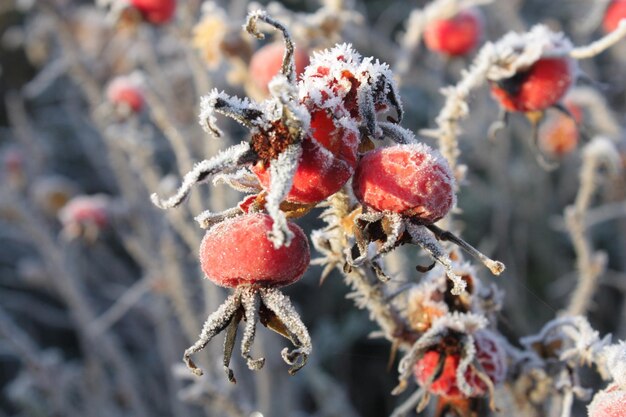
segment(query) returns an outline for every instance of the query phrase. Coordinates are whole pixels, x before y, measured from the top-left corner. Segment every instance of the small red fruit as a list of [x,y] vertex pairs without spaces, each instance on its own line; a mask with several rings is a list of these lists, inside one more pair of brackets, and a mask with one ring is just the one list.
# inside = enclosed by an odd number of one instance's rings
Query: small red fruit
[[[266,94],[269,92],[268,85],[272,78],[280,72],[285,51],[285,47],[283,43],[275,42],[262,47],[253,54],[249,66],[249,72],[251,80],[256,88]],[[294,52],[296,75],[301,75],[309,63],[309,57],[306,51],[301,48],[296,48]]]
[[577,124],[571,117],[562,114],[558,114],[543,122],[539,130],[539,146],[541,150],[547,154],[557,157],[561,157],[573,151],[577,146],[579,138],[579,134]]
[[144,19],[149,22],[155,24],[163,24],[169,22],[174,15],[176,7],[176,0],[131,0],[130,2],[133,7],[138,10]]
[[[311,114],[311,122],[310,126],[313,132],[302,141],[302,153],[298,167],[293,178],[292,188],[286,199],[287,201],[306,204],[315,203],[323,200],[335,193],[349,180],[355,169],[358,144],[358,136],[355,131],[335,126],[330,116],[325,111],[321,110]],[[262,184],[267,190],[269,188],[270,176],[269,166],[261,161],[252,168]]]
[[465,55],[476,47],[483,34],[483,17],[480,11],[475,8],[463,10],[451,18],[432,21],[426,27],[424,31],[424,41],[427,48],[433,51],[452,56],[456,56]]
[[525,70],[520,71],[512,77],[491,83],[491,92],[506,110],[516,112],[523,112],[544,110],[560,101],[572,84],[575,78],[573,61],[569,58],[541,58]]
[[380,211],[389,211],[412,217],[424,224],[431,224],[444,217],[455,204],[454,177],[447,163],[440,155],[424,144],[414,144],[410,145],[400,145],[376,149],[365,154],[358,163],[353,180],[353,188],[356,198],[364,205]]
[[605,13],[602,26],[605,32],[608,33],[614,31],[617,27],[622,19],[626,19],[626,0],[613,0],[609,5]]
[[[506,363],[504,350],[500,343],[491,332],[482,330],[474,334],[476,353],[475,361],[479,363],[486,375],[496,385],[504,380],[506,372]],[[457,380],[457,369],[461,360],[460,352],[446,353],[442,372],[439,377],[434,380],[427,390],[433,394],[448,398],[461,398],[466,397],[459,388]],[[416,380],[421,386],[425,386],[432,377],[437,367],[444,348],[440,349],[434,349],[426,352],[422,358],[415,363],[414,372]],[[479,397],[488,394],[488,387],[480,378],[474,367],[470,365],[464,373],[464,378],[472,389],[472,397]]]
[[72,198],[59,212],[59,218],[64,227],[71,227],[75,225],[80,226],[95,226],[101,229],[108,225],[109,221],[109,199],[102,195],[97,195],[87,196],[83,195]]
[[616,384],[610,386],[605,390],[597,392],[588,407],[588,417],[626,417],[626,392],[618,387]]
[[283,246],[277,249],[267,235],[272,231],[273,220],[266,214],[256,213],[225,220],[207,231],[201,243],[199,254],[202,269],[208,279],[218,285],[233,288],[243,285],[255,285],[267,287],[278,287],[288,285],[298,280],[304,273],[310,263],[310,251],[306,236],[300,227],[290,222],[288,227],[295,235],[289,246]]
[[106,94],[108,100],[112,103],[118,106],[124,106],[136,113],[141,111],[144,105],[144,96],[139,83],[133,76],[119,76],[112,80],[107,87]]

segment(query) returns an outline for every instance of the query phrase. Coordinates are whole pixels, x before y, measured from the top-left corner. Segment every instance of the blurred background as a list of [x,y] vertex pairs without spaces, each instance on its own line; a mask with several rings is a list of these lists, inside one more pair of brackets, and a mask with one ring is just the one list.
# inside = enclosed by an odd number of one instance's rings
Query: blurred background
[[[251,373],[237,353],[232,362],[239,384],[227,382],[221,367],[222,335],[195,357],[208,373],[197,379],[181,363],[182,352],[195,340],[205,318],[221,304],[228,292],[203,279],[196,256],[203,233],[192,218],[204,210],[219,211],[236,205],[243,195],[222,185],[196,187],[187,203],[165,212],[150,204],[149,194],[170,195],[193,164],[249,137],[248,132],[224,117],[218,121],[225,134],[221,139],[210,138],[197,123],[199,99],[213,88],[260,101],[268,94],[249,69],[256,51],[281,37],[272,32],[261,42],[240,30],[248,10],[265,7],[291,30],[297,47],[307,53],[349,41],[360,53],[388,62],[397,76],[406,112],[404,126],[415,132],[432,127],[444,100],[440,88],[455,83],[476,52],[452,58],[426,49],[411,29],[410,13],[429,5],[426,1],[375,1],[347,0],[264,2],[178,0],[173,16],[145,15],[122,1],[2,0],[0,14],[0,416],[379,416],[388,415],[403,399],[390,394],[398,379],[389,341],[368,336],[377,329],[366,312],[355,307],[340,273],[334,272],[320,285],[321,266],[311,266],[302,280],[285,289],[311,332],[314,351],[306,368],[291,378],[278,354],[287,341],[260,327],[254,353],[267,359],[265,369]],[[558,163],[558,169],[543,170],[531,145],[531,124],[521,115],[510,116],[508,125],[493,138],[487,134],[499,111],[486,86],[471,95],[471,116],[462,126],[460,161],[467,166],[466,182],[461,186],[455,227],[467,241],[508,266],[503,276],[495,278],[482,269],[479,276],[503,289],[506,298],[497,325],[513,345],[519,337],[536,332],[565,307],[576,284],[576,256],[562,218],[565,208],[573,203],[579,187],[580,149],[592,136],[603,135],[612,139],[625,158],[626,46],[624,42],[581,65],[583,75],[567,100],[581,115],[573,147],[565,152],[539,150]],[[605,175],[593,200],[588,231],[593,248],[605,252],[607,262],[587,316],[599,333],[626,339],[626,177]],[[512,0],[480,5],[486,27],[480,42],[497,39],[510,30],[524,31],[539,22],[566,33],[576,45],[601,37],[604,2]],[[420,280],[415,267],[421,255],[413,248],[400,248],[389,260],[390,275],[399,282]],[[297,222],[308,232],[324,225],[315,209]],[[546,120],[557,119],[560,112],[550,110]],[[583,404],[578,404],[574,415],[584,415]],[[600,383],[590,375],[589,385]]]

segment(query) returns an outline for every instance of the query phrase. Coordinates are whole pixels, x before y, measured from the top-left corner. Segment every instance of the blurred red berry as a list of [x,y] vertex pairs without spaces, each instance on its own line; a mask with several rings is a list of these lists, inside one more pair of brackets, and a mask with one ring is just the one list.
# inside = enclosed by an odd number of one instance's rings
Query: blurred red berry
[[144,105],[144,95],[138,82],[130,76],[119,76],[112,80],[107,87],[106,94],[108,100],[112,103],[118,106],[125,106],[134,112],[140,112]]
[[[280,72],[285,51],[285,47],[283,43],[275,42],[262,47],[255,52],[252,57],[249,66],[249,73],[251,80],[256,88],[266,94],[269,92],[268,85],[272,78]],[[304,70],[309,63],[309,57],[306,51],[301,48],[296,48],[294,54],[296,74],[299,76]]]
[[[310,126],[313,132],[302,141],[302,153],[297,170],[293,178],[292,188],[286,199],[291,202],[308,204],[321,201],[338,191],[351,177],[355,168],[358,143],[358,136],[356,132],[342,127],[336,127],[331,118],[325,111],[318,111],[311,114],[311,122]],[[269,188],[270,176],[269,166],[261,161],[252,168],[262,184],[267,190]]]
[[133,7],[137,9],[145,20],[154,24],[163,24],[169,22],[174,15],[176,7],[176,0],[129,0]]
[[[459,388],[457,378],[457,371],[461,358],[461,353],[452,352],[443,353],[444,347],[427,351],[422,358],[415,363],[414,372],[416,380],[421,386],[425,386],[432,377],[437,368],[441,355],[446,354],[443,369],[439,377],[434,380],[428,389],[430,393],[448,398],[460,398],[465,396]],[[488,378],[496,385],[504,380],[506,372],[506,361],[505,352],[501,344],[491,332],[482,330],[474,334],[476,353],[475,359],[480,365]],[[469,366],[464,374],[465,379],[473,391],[471,397],[479,397],[488,394],[488,388],[484,381],[480,378],[473,366]]]
[[288,227],[295,235],[290,245],[276,249],[273,242],[268,238],[268,233],[272,231],[273,220],[266,214],[256,213],[225,220],[208,230],[201,243],[199,254],[202,269],[208,279],[218,285],[232,288],[242,285],[258,285],[275,287],[288,285],[298,280],[304,273],[310,263],[310,251],[306,236],[300,227],[290,222]]
[[24,156],[22,152],[16,147],[12,147],[5,152],[2,159],[3,161],[3,167],[5,172],[10,175],[22,175],[24,168]]
[[527,69],[520,71],[512,77],[492,83],[491,88],[492,93],[504,108],[509,111],[526,112],[543,110],[559,102],[569,89],[575,78],[573,62],[568,58],[542,58],[535,62]]
[[481,13],[478,9],[472,8],[461,11],[454,16],[448,19],[436,20],[428,23],[424,31],[424,41],[427,48],[433,51],[452,56],[458,56],[467,54],[477,46],[483,34],[483,17]]
[[575,120],[568,116],[563,114],[560,114],[552,116],[542,124],[539,130],[538,141],[540,149],[544,152],[552,156],[561,157],[573,151],[577,147],[579,139],[579,134],[578,127]]
[[622,390],[616,384],[610,386],[605,390],[597,392],[588,407],[588,417],[626,417],[626,391]]
[[602,24],[604,31],[608,33],[614,31],[617,27],[619,23],[622,19],[626,19],[626,0],[613,0],[609,5],[606,10]]
[[87,225],[102,228],[108,225],[109,221],[109,199],[102,195],[87,196],[83,195],[72,198],[59,212],[59,218],[64,227],[69,227],[74,225],[83,226]]
[[358,163],[353,180],[353,188],[356,198],[364,205],[380,211],[389,211],[412,217],[424,224],[431,224],[445,216],[455,203],[454,177],[447,163],[440,155],[424,144],[400,145],[377,149],[366,153]]

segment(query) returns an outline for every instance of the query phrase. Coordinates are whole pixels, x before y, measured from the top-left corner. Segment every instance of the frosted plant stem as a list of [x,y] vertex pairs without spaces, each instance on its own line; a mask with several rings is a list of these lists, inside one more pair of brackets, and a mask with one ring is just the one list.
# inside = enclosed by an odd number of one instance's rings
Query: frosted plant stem
[[500,275],[505,269],[505,265],[501,262],[492,260],[468,243],[459,237],[448,231],[445,231],[434,225],[428,225],[427,228],[433,232],[438,239],[451,242],[458,246],[465,251],[471,256],[478,260],[495,275]]
[[584,315],[587,311],[597,285],[598,279],[605,269],[606,263],[606,255],[601,252],[594,252],[587,231],[585,221],[593,196],[597,189],[597,183],[600,177],[598,169],[603,166],[617,170],[619,165],[619,155],[613,144],[606,138],[596,137],[584,148],[582,166],[580,172],[580,184],[574,205],[566,208],[565,213],[565,220],[576,254],[576,264],[578,271],[578,283],[566,311],[568,315]]
[[[178,167],[180,172],[189,172],[194,167],[189,145],[181,133],[167,108],[165,104],[160,98],[152,89],[146,89],[145,96],[152,118],[156,125],[163,133],[172,147]],[[190,197],[190,206],[193,212],[198,213],[202,211],[203,207],[200,195],[193,193]]]
[[591,58],[603,52],[614,45],[625,37],[626,37],[626,17],[619,22],[619,23],[616,29],[610,33],[589,45],[575,48],[570,53],[570,57],[577,59],[586,59]]
[[423,388],[419,388],[404,402],[393,411],[390,417],[405,417],[415,409],[419,404],[422,400],[425,394],[425,390]]
[[33,242],[38,248],[49,270],[53,285],[67,304],[72,318],[83,340],[90,342],[85,344],[85,349],[95,349],[113,367],[115,378],[120,387],[128,396],[130,404],[137,416],[147,417],[149,414],[138,390],[140,386],[138,378],[132,371],[132,361],[124,353],[118,339],[113,332],[105,332],[95,341],[89,337],[90,333],[89,326],[96,318],[95,312],[88,302],[89,297],[84,294],[79,284],[80,280],[71,269],[65,267],[64,256],[62,250],[49,231],[45,223],[36,213],[32,212],[19,196],[9,192],[6,197],[15,202],[19,209],[21,216],[19,223],[31,237]]

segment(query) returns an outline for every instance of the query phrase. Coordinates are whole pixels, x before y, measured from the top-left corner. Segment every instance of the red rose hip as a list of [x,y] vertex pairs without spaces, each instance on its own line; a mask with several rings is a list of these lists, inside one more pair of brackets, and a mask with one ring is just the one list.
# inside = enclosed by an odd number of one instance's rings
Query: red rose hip
[[574,70],[575,66],[571,58],[541,58],[528,68],[520,71],[512,77],[492,83],[491,92],[506,110],[514,112],[524,112],[544,110],[560,101],[569,89],[575,78]]
[[616,384],[610,386],[605,390],[597,392],[588,407],[588,417],[626,417],[626,391],[622,390]]
[[447,163],[440,155],[424,144],[413,144],[380,148],[366,153],[359,162],[353,180],[353,188],[356,198],[364,205],[379,211],[389,211],[412,217],[424,224],[431,224],[444,217],[455,204],[454,177]]
[[[263,93],[268,94],[268,85],[272,78],[280,72],[285,51],[285,46],[281,43],[275,42],[264,46],[255,52],[249,64],[249,73],[254,86]],[[301,48],[294,49],[295,70],[297,75],[301,74],[309,63],[309,55]]]
[[[479,363],[488,378],[496,385],[504,380],[506,369],[505,352],[500,343],[489,331],[481,331],[474,334],[476,353],[475,361]],[[465,396],[460,389],[458,384],[457,371],[461,358],[460,353],[447,353],[441,373],[427,389],[430,393],[447,398],[464,398]],[[442,354],[438,349],[427,351],[422,358],[415,363],[414,372],[416,380],[421,386],[425,386],[433,376]],[[488,391],[487,385],[479,376],[474,368],[470,365],[464,373],[464,377],[472,390],[471,397],[478,397],[486,395]]]
[[210,280],[218,285],[232,288],[242,285],[258,285],[278,287],[288,285],[296,281],[303,275],[309,264],[310,258],[309,246],[305,235],[301,228],[290,222],[288,228],[294,233],[294,237],[290,245],[275,249],[273,243],[268,237],[268,233],[272,231],[273,220],[267,214],[255,213],[226,220],[210,229],[203,238],[199,254],[202,270]]
[[117,77],[110,82],[107,87],[106,92],[107,99],[116,106],[124,106],[131,110],[132,112],[137,113],[141,111],[144,105],[144,95],[139,80],[131,75],[129,76],[121,76]]
[[429,50],[444,54],[451,56],[456,56],[465,55],[476,47],[483,34],[483,18],[479,10],[474,8],[461,11],[451,18],[432,21],[426,27],[424,31],[424,41],[426,46]]
[[172,18],[175,12],[176,6],[176,0],[131,0],[130,2],[134,8],[138,10],[144,19],[149,22],[155,24],[163,24],[169,22]]
[[[319,202],[340,190],[353,174],[357,160],[358,136],[356,131],[335,126],[332,120],[325,111],[321,110],[311,114],[311,126],[312,132],[302,141],[302,154],[296,171],[293,178],[292,187],[285,200],[296,203],[310,204]],[[264,187],[268,190],[270,181],[270,173],[269,166],[263,160],[253,166],[253,170]]]
[[618,27],[619,23],[622,19],[626,19],[626,0],[613,0],[607,8],[602,22],[603,30],[607,33],[614,31]]

